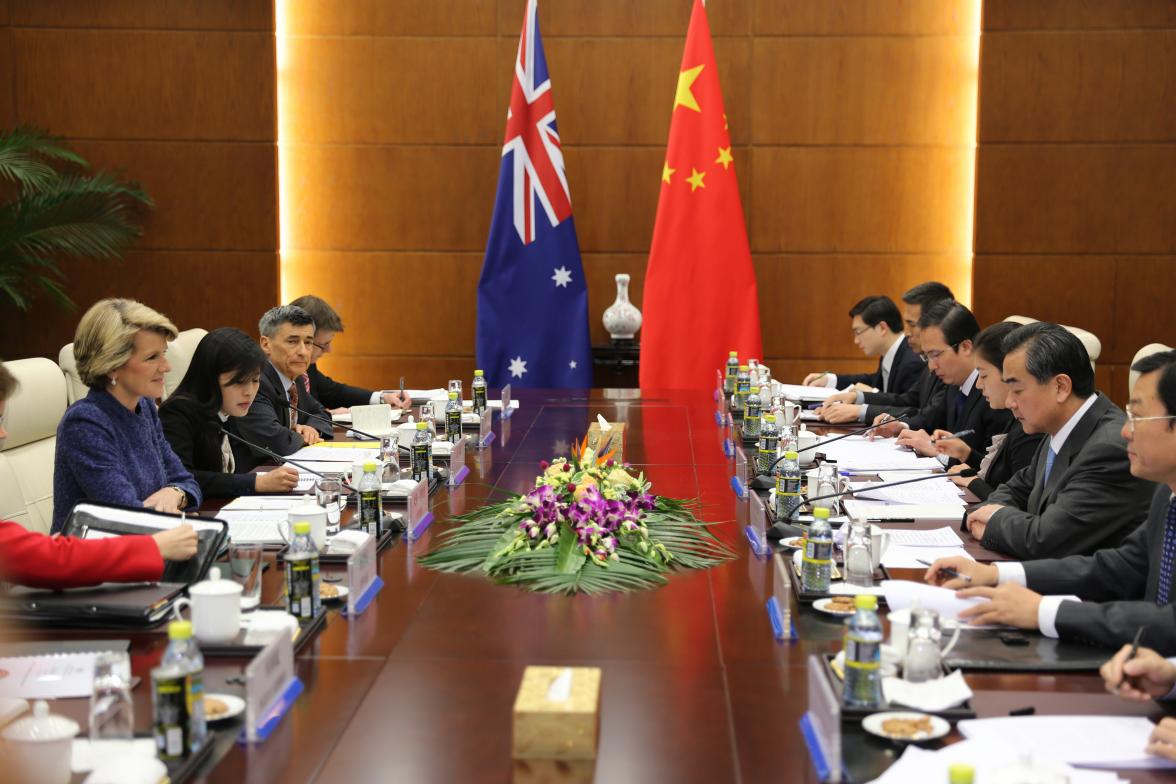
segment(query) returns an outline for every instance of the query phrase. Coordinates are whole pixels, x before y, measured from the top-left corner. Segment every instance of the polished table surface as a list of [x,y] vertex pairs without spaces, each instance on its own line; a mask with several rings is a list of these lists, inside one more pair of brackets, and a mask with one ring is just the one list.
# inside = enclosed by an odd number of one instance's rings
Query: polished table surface
[[[380,556],[380,574],[386,586],[364,614],[350,621],[332,609],[326,628],[300,652],[296,665],[307,690],[267,742],[251,747],[236,745],[225,732],[202,780],[215,782],[318,781],[502,782],[506,781],[689,782],[816,782],[817,778],[797,725],[807,708],[806,663],[810,654],[838,651],[842,625],[808,609],[794,613],[801,640],[785,643],[774,640],[763,604],[771,592],[770,561],[752,555],[742,534],[748,506],[731,491],[732,462],[725,457],[709,393],[596,390],[516,393],[522,405],[507,421],[495,417],[492,447],[466,453],[471,475],[456,490],[440,489],[430,500],[437,520],[418,542],[398,542]],[[737,558],[712,570],[680,573],[657,590],[597,597],[532,594],[475,576],[442,574],[422,568],[416,561],[453,516],[533,486],[539,461],[564,453],[598,413],[626,424],[625,459],[647,473],[656,494],[700,500],[702,515],[735,551]],[[530,664],[597,666],[603,670],[599,755],[594,764],[521,763],[511,760],[511,709],[523,671]],[[1156,706],[1131,706],[1106,695],[1095,673],[1045,674],[968,674],[980,715],[1000,715],[1032,704],[1039,713],[1157,713]],[[149,674],[166,642],[162,633],[132,634],[133,671],[144,680],[135,691],[137,726],[147,730],[151,720]],[[868,744],[874,775],[900,749],[851,731],[846,743]],[[214,659],[207,662],[210,692],[244,669],[247,660]],[[267,571],[263,602],[277,601],[280,589],[279,569]],[[70,700],[55,708],[85,722],[86,700]],[[57,634],[30,630],[26,636],[121,637],[90,631]],[[1162,781],[1156,773],[1130,772],[1131,781]]]

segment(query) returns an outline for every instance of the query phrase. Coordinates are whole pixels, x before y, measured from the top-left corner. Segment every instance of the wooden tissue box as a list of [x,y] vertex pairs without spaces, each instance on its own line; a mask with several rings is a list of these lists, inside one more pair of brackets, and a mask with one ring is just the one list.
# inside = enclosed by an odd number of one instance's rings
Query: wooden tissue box
[[[517,759],[596,759],[598,739],[601,670],[597,668],[527,666],[513,707],[513,757]],[[554,683],[565,670],[571,670],[571,683],[565,700],[548,699]]]
[[599,423],[592,423],[586,437],[587,445],[596,452],[597,456],[601,456],[611,450],[615,450],[615,454],[611,458],[619,464],[623,462],[624,431],[625,423],[613,423],[608,431],[602,431]]

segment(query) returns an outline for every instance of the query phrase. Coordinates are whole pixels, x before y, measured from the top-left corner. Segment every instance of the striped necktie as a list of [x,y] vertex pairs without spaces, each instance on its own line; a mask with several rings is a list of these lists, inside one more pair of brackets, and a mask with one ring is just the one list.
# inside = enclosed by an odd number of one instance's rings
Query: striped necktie
[[1173,563],[1176,558],[1176,496],[1170,502],[1166,518],[1159,565],[1159,575],[1155,603],[1160,606],[1168,604],[1172,581]]
[[291,429],[294,429],[298,422],[298,413],[299,397],[298,386],[296,382],[292,382],[288,390],[290,410],[290,420],[289,424]]

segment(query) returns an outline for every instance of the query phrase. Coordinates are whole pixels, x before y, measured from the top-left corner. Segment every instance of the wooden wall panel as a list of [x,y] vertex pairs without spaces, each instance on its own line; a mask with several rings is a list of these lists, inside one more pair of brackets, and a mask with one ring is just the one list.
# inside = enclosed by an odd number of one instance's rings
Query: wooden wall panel
[[1109,0],[1095,4],[1076,0],[989,0],[985,3],[977,175],[974,288],[980,314],[988,318],[1015,312],[1090,328],[1103,342],[1097,380],[1121,404],[1126,401],[1128,365],[1137,348],[1154,341],[1172,343],[1176,322],[1166,294],[1176,285],[1176,230],[1170,217],[1176,198],[1176,120],[1169,98],[1175,88],[1176,5],[1160,0]]
[[[679,0],[558,0],[543,3],[540,8],[540,23],[544,40],[556,37],[590,37],[613,36],[649,38],[654,37],[673,37],[683,41],[689,23],[691,3]],[[734,1],[712,3],[707,9],[709,25],[713,36],[745,35],[749,33],[750,3],[745,0]],[[517,40],[522,22],[525,0],[499,0],[499,34]]]
[[974,5],[963,2],[944,2],[940,0],[903,0],[900,7],[894,0],[840,0],[836,2],[782,2],[778,0],[754,0],[754,31],[755,35],[909,36],[975,34],[978,22]]
[[80,138],[242,140],[273,141],[275,125],[273,36],[261,33],[27,29],[16,27],[13,50],[18,63],[15,80],[22,121],[51,128],[58,134]]
[[285,30],[291,35],[338,36],[492,36],[495,32],[495,10],[498,0],[298,0],[285,3]]
[[61,137],[99,169],[118,171],[142,184],[157,205],[144,221],[144,236],[120,263],[66,262],[67,289],[79,307],[65,312],[41,297],[29,313],[0,308],[0,357],[14,358],[41,354],[55,358],[61,345],[71,340],[78,317],[97,299],[116,295],[137,298],[171,317],[180,328],[233,325],[255,334],[258,316],[278,300],[278,258],[275,43],[271,0],[102,0],[4,0],[0,5],[0,106],[0,124],[35,124]]

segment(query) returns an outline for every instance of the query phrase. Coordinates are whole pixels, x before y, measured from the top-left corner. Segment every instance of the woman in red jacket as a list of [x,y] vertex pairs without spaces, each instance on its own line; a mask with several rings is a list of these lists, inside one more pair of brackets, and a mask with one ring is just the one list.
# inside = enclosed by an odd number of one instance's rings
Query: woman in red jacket
[[[37,587],[68,588],[113,581],[122,582],[153,581],[161,579],[165,560],[186,560],[197,553],[197,539],[194,529],[187,524],[149,536],[124,536],[91,540],[35,533],[14,522],[0,522],[0,581]],[[5,413],[7,401],[16,391],[18,382],[0,361],[0,444],[6,436]]]

